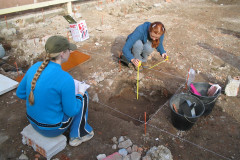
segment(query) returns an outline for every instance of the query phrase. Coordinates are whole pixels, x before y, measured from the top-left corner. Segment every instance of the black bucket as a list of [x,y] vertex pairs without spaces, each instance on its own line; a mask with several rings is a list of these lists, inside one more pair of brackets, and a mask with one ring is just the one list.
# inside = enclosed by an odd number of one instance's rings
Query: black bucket
[[191,91],[190,86],[188,89],[190,93],[200,99],[203,103],[205,107],[205,111],[203,115],[205,116],[209,115],[212,111],[215,105],[215,103],[217,99],[220,95],[221,94],[221,90],[220,90],[215,94],[217,95],[211,96],[207,96],[208,89],[212,86],[208,83],[204,82],[196,82],[194,83],[193,84],[196,89],[201,95],[201,96],[195,94]]
[[[178,129],[179,130],[188,130],[193,126],[200,116],[202,116],[205,110],[203,103],[196,97],[190,94],[180,93],[182,94],[176,94],[170,99],[171,115],[172,122],[174,127]],[[185,99],[190,101],[191,103],[195,102],[196,103],[195,110],[196,116],[192,117],[183,115],[179,113],[174,109],[173,105],[174,103],[178,111],[181,99]]]

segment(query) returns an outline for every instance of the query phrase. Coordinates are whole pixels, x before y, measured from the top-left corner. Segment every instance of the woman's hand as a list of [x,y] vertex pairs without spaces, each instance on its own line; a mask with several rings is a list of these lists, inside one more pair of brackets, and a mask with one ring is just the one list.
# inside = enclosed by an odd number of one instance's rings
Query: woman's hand
[[138,67],[140,60],[136,59],[132,59],[131,62],[137,67]]
[[79,85],[78,88],[78,93],[82,95],[84,95],[86,91],[86,90],[91,86],[87,84],[83,81],[84,82],[81,82],[77,85]]
[[167,57],[167,53],[164,53],[160,56],[162,56],[162,58],[166,59]]

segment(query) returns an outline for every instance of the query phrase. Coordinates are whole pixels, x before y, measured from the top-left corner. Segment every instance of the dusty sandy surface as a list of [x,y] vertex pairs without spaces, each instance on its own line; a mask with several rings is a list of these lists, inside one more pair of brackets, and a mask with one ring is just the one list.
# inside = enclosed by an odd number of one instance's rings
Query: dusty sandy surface
[[[95,159],[98,154],[104,153],[108,155],[115,152],[112,148],[112,137],[128,136],[134,143],[144,148],[143,156],[148,149],[154,146],[163,145],[169,148],[175,160],[199,160],[240,159],[239,147],[240,143],[240,97],[227,97],[223,92],[217,100],[212,112],[207,116],[201,116],[189,131],[179,131],[172,125],[169,101],[174,94],[187,91],[183,89],[188,69],[192,68],[197,72],[195,82],[209,82],[221,84],[223,91],[228,76],[240,76],[240,32],[239,28],[240,22],[240,3],[236,0],[227,1],[221,0],[173,0],[169,2],[153,0],[145,1],[133,1],[125,0],[100,4],[96,2],[75,4],[76,13],[81,13],[81,17],[76,17],[76,20],[85,19],[91,36],[88,40],[76,43],[80,51],[90,55],[92,59],[68,71],[72,76],[80,81],[84,80],[91,85],[89,92],[91,98],[89,112],[89,123],[94,129],[95,135],[92,140],[77,147],[68,146],[53,158],[66,159]],[[21,71],[26,71],[29,66],[41,58],[44,51],[44,42],[50,36],[56,34],[67,36],[68,22],[60,15],[43,19],[35,17],[37,23],[30,23],[22,21],[16,22],[17,35],[10,36],[0,35],[6,39],[1,41],[10,45],[12,50],[7,51],[8,58],[1,63],[1,73],[14,79],[17,75],[16,70],[10,66],[16,61]],[[137,72],[125,66],[120,67],[117,58],[124,44],[126,38],[137,26],[146,21],[162,21],[167,30],[164,43],[165,48],[170,58],[169,62],[163,63],[151,70],[143,70],[140,74],[141,79],[139,85],[139,100],[136,99],[136,76]],[[14,90],[0,96],[0,159],[17,159],[24,150],[27,156],[33,160],[36,153],[32,148],[22,144],[20,132],[28,123],[25,113],[25,102],[17,98]],[[149,62],[153,65],[163,60],[155,51]],[[147,136],[144,135],[144,112],[147,112]]]

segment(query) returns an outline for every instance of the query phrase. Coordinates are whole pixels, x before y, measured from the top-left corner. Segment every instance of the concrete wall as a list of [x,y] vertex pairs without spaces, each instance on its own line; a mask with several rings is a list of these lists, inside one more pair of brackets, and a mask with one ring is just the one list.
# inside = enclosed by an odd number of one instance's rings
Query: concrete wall
[[24,5],[37,3],[39,2],[52,1],[50,0],[0,0],[0,9],[2,9],[14,7],[20,6]]

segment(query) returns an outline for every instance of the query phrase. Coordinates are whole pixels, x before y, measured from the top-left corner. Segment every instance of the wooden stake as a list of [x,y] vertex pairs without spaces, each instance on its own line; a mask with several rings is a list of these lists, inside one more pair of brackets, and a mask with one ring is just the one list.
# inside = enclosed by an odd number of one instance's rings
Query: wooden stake
[[7,30],[8,28],[7,20],[6,16],[4,16],[6,24]]
[[19,76],[18,67],[16,62],[14,62],[14,63],[16,67],[18,76]]
[[101,6],[103,3],[103,2],[98,0],[98,7],[100,3]]
[[67,36],[69,42],[69,35],[67,30]]
[[43,21],[44,23],[44,16],[43,11],[44,11],[42,7],[42,11]]
[[119,72],[121,72],[121,62],[120,57],[121,59],[121,54],[119,54]]

